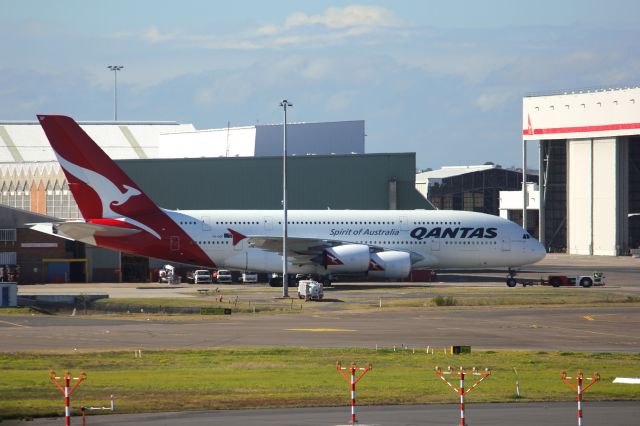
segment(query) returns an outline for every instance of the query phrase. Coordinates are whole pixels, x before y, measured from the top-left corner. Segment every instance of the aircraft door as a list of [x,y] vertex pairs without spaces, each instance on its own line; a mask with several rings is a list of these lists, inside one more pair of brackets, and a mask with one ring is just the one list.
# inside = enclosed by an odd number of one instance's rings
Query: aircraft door
[[205,216],[201,218],[202,222],[202,230],[206,232],[210,231],[211,230],[210,221],[210,217],[206,216]]
[[502,239],[502,251],[510,251],[511,249],[511,241],[509,237],[510,236],[503,236]]
[[406,216],[400,216],[398,222],[399,226],[399,230],[407,230],[408,224],[408,220]]
[[172,251],[176,251],[180,250],[180,238],[177,236],[170,236],[170,250]]
[[440,249],[440,240],[437,238],[432,238],[431,243],[431,251],[439,251]]
[[273,228],[273,219],[270,217],[265,216],[264,218],[263,216],[264,230],[267,231],[271,231]]

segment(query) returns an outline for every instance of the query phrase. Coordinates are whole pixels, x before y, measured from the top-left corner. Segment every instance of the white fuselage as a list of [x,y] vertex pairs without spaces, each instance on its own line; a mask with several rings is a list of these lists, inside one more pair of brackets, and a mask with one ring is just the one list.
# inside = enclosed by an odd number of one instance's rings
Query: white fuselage
[[[545,256],[545,250],[537,240],[531,237],[517,224],[496,216],[480,213],[462,211],[426,210],[395,211],[383,210],[293,210],[288,212],[288,238],[315,239],[322,241],[337,241],[347,244],[367,245],[378,250],[412,253],[412,268],[472,268],[515,267],[537,262]],[[251,243],[251,236],[280,238],[283,234],[282,211],[272,210],[225,210],[175,211],[165,210],[166,214],[178,224],[202,249],[218,267],[231,269],[270,272],[281,270],[282,261],[281,250],[266,250]],[[325,268],[321,265],[295,261],[294,244],[289,252],[290,273],[322,273]],[[248,237],[234,245],[231,236],[231,230]]]

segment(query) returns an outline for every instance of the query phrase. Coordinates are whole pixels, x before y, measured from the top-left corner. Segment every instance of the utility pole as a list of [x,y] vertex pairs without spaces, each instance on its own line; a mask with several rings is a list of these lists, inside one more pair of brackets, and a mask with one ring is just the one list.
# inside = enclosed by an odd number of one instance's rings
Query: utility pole
[[117,106],[117,72],[123,69],[124,67],[125,66],[117,65],[111,65],[107,67],[109,68],[108,69],[114,72],[114,121],[118,121]]
[[287,298],[289,297],[288,292],[288,250],[287,246],[288,232],[288,222],[287,199],[287,107],[291,107],[294,106],[285,99],[279,104],[283,109],[284,113],[283,136],[283,252],[282,256],[283,262],[283,274],[282,279],[283,289],[283,293],[282,297]]

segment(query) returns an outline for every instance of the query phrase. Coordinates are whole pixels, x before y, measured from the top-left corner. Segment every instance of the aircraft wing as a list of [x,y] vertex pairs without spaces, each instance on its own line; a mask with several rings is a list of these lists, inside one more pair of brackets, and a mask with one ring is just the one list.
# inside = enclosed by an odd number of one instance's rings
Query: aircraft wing
[[[313,238],[289,237],[287,238],[289,254],[295,254],[303,256],[313,256],[321,254],[325,249],[346,244],[354,244],[353,242],[349,242],[337,240]],[[253,235],[246,237],[248,245],[260,248],[264,250],[282,254],[283,245],[283,241],[282,237],[266,236]],[[372,251],[377,252],[385,250],[382,247],[369,245]]]
[[[353,242],[327,239],[311,238],[287,237],[288,245],[289,258],[293,258],[297,264],[318,263],[322,261],[322,254],[325,249],[342,245],[357,244]],[[249,245],[255,247],[282,255],[282,237],[252,235],[244,237]],[[426,258],[418,253],[410,252],[412,264]],[[372,252],[376,253],[385,251],[384,247],[367,244]],[[238,237],[239,233],[233,236]]]
[[[288,244],[288,248],[291,252],[303,255],[313,255],[320,254],[324,249],[338,245],[342,242],[309,238],[289,237],[287,239]],[[276,252],[282,254],[283,245],[283,241],[282,237],[263,236],[247,236],[247,243],[251,246],[257,247],[267,251]]]

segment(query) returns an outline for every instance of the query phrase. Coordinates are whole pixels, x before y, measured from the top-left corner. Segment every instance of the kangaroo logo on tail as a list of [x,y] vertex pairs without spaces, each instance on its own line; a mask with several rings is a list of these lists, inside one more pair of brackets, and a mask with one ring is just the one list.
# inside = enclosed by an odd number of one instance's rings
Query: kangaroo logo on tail
[[93,188],[101,200],[102,208],[102,216],[105,218],[124,218],[126,222],[133,224],[145,230],[158,239],[162,237],[155,231],[146,225],[134,219],[112,210],[112,206],[122,206],[131,198],[142,194],[139,190],[127,185],[123,185],[125,193],[115,184],[104,176],[100,174],[72,163],[61,156],[58,152],[54,151],[61,166],[68,172],[84,183]]

